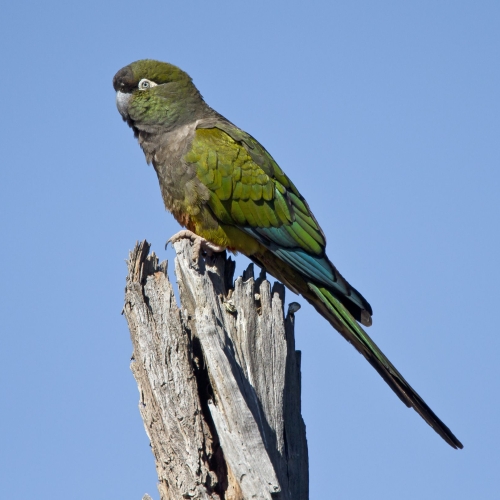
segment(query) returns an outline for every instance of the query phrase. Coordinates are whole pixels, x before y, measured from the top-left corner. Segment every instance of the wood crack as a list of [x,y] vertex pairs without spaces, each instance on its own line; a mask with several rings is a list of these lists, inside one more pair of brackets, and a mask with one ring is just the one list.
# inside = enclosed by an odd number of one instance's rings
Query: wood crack
[[146,241],[137,244],[129,257],[124,313],[128,323],[134,349],[131,366],[140,394],[139,408],[156,462],[161,500],[175,500],[182,498],[223,500],[258,499],[308,500],[308,464],[305,428],[300,412],[300,354],[294,347],[293,312],[284,317],[284,287],[276,283],[272,289],[263,272],[254,280],[253,264],[233,283],[235,263],[223,253],[203,258],[193,268],[189,241],[183,240],[173,244],[176,251],[175,270],[179,285],[180,309],[176,304],[172,286],[166,273],[167,262],[160,263]]

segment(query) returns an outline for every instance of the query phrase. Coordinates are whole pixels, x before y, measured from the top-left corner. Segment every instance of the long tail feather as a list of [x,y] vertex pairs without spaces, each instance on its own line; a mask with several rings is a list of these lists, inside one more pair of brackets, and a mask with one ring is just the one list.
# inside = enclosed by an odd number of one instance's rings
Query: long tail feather
[[336,330],[361,353],[376,370],[406,406],[411,407],[453,448],[463,448],[462,444],[413,389],[367,334],[343,304],[336,297],[332,291],[321,285],[314,283],[300,274],[288,264],[270,251],[264,249],[261,253],[249,255],[251,259],[292,290],[300,294],[313,305],[318,312],[329,321]]
[[436,415],[408,383],[351,315],[340,301],[330,292],[325,288],[308,283],[309,288],[314,294],[317,300],[306,297],[325,318],[366,358],[403,402],[409,407],[413,407],[422,418],[453,448],[463,448],[462,444],[451,431]]

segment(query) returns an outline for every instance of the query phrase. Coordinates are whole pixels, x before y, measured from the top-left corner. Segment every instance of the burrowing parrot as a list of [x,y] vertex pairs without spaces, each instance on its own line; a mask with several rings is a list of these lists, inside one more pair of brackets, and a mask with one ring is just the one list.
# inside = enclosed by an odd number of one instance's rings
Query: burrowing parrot
[[148,163],[152,163],[157,174],[165,206],[185,229],[169,241],[188,236],[193,242],[193,256],[197,257],[200,250],[241,252],[292,290],[305,298],[362,354],[406,405],[414,408],[431,427],[453,448],[463,448],[462,444],[411,387],[366,333],[360,325],[371,326],[372,310],[365,298],[345,280],[327,257],[325,236],[309,206],[296,187],[261,144],[250,135],[233,124],[207,105],[189,75],[174,65],[152,60],[139,60],[116,72],[113,81],[118,109],[123,119],[134,131]]

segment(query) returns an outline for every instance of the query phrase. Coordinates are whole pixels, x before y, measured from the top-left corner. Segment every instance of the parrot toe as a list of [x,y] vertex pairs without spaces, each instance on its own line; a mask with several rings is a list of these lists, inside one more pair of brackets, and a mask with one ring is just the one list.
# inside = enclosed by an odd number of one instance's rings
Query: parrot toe
[[165,248],[166,248],[170,242],[172,244],[182,239],[189,239],[193,243],[192,250],[192,259],[195,263],[199,260],[200,254],[203,251],[208,255],[225,251],[226,249],[225,247],[214,244],[210,242],[204,238],[197,235],[191,231],[187,230],[182,230],[171,237],[166,243]]

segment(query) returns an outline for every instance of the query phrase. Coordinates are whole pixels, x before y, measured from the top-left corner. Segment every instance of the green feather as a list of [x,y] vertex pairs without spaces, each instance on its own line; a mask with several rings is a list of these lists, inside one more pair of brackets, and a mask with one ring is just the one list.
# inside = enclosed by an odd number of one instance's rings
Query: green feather
[[320,249],[325,245],[324,237],[318,232],[317,227],[313,219],[304,215],[299,211],[295,211],[296,220],[303,230],[307,232],[318,244]]
[[231,197],[232,189],[233,181],[232,183],[232,178],[228,176],[221,178],[221,182],[219,188],[215,190],[216,195],[222,200],[227,200]]
[[238,200],[233,199],[231,202],[231,214],[233,218],[232,222],[237,224],[238,225],[245,225],[247,224],[247,220]]
[[[281,194],[278,189],[275,193],[275,210],[277,215],[283,224],[289,224],[292,220],[289,210],[289,208],[282,194]],[[279,184],[276,185],[279,186]]]
[[321,254],[322,248],[301,226],[296,222],[292,223],[294,224],[284,226],[287,231],[297,243],[297,246],[303,248],[312,253],[317,254]]
[[215,192],[211,192],[209,202],[211,209],[215,216],[221,221],[225,223],[231,224],[233,221],[232,213],[226,206],[219,198]]
[[239,205],[249,225],[253,227],[259,227],[259,221],[253,208],[254,202],[250,200],[240,200]]
[[273,200],[274,196],[274,183],[270,181],[268,181],[263,187],[262,195],[264,200],[269,201]]
[[253,184],[251,187],[251,196],[250,196],[252,200],[257,201],[262,199],[262,186],[258,184]]

